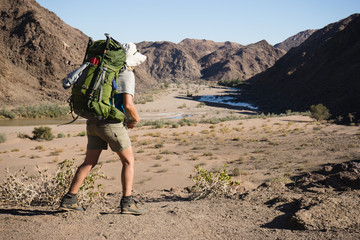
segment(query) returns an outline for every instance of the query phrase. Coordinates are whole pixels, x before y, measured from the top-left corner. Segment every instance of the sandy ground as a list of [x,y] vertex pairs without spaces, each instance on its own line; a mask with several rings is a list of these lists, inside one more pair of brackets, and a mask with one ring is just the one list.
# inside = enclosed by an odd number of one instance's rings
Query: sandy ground
[[[212,239],[360,239],[360,231],[357,227],[337,228],[314,230],[298,230],[290,225],[288,217],[282,210],[273,204],[265,204],[271,200],[290,192],[285,186],[294,177],[312,171],[320,169],[324,164],[344,162],[360,158],[359,134],[360,130],[358,126],[344,126],[325,123],[318,123],[306,116],[286,116],[282,117],[235,120],[214,124],[197,124],[192,126],[159,128],[144,126],[129,131],[136,159],[134,193],[148,213],[139,217],[122,215],[113,210],[119,205],[121,187],[120,180],[121,163],[116,155],[109,150],[103,152],[100,158],[101,170],[108,178],[102,181],[107,197],[106,203],[91,205],[85,213],[74,212],[64,213],[48,207],[25,207],[0,205],[0,239]],[[75,158],[76,165],[82,163],[86,148],[86,137],[76,136],[85,130],[85,123],[76,124],[60,126],[50,125],[54,134],[64,133],[66,137],[42,142],[19,138],[18,134],[27,134],[31,136],[34,126],[0,127],[0,133],[6,134],[8,140],[0,145],[0,181],[5,180],[5,168],[14,173],[25,166],[30,174],[35,173],[37,165],[41,169],[55,170],[60,161]],[[228,89],[192,85],[188,86],[174,86],[157,95],[154,102],[136,105],[142,121],[161,119],[176,121],[182,116],[198,120],[233,115],[246,117],[254,113],[232,107],[210,106],[201,104],[186,96],[189,91],[194,95],[222,95],[228,93]],[[189,193],[184,189],[193,185],[190,176],[194,174],[194,166],[199,165],[204,169],[215,170],[222,169],[226,165],[228,173],[241,183],[237,195],[231,198],[223,198],[188,201]],[[303,194],[298,192],[290,198]],[[266,188],[261,184],[267,182]]]

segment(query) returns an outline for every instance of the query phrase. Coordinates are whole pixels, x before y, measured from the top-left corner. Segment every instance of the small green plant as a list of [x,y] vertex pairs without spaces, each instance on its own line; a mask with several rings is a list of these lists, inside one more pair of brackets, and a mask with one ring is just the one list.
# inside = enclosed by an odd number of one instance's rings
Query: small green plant
[[59,149],[55,148],[53,152],[50,153],[50,156],[59,156],[62,151],[63,153],[63,149]]
[[204,107],[207,105],[203,102],[201,102],[195,107],[200,108]]
[[32,138],[30,136],[24,133],[19,133],[18,132],[17,137],[23,139],[28,138]]
[[[41,170],[38,166],[36,175],[29,175],[25,168],[20,169],[18,173],[12,174],[6,168],[6,179],[0,186],[0,198],[4,203],[24,206],[28,205],[45,206],[58,206],[63,195],[67,192],[73,178],[76,169],[74,166],[74,159],[72,160],[66,160],[60,163],[55,175],[49,173],[48,169]],[[101,173],[99,168],[94,168],[86,178],[80,189],[78,196],[79,202],[84,205],[89,205],[104,194],[101,191],[102,184],[95,185],[95,182],[99,179],[105,178],[105,176]]]
[[38,145],[40,146],[36,146],[35,149],[36,150],[45,151],[45,147],[42,145]]
[[187,106],[184,102],[182,105],[178,107],[178,109],[182,109],[187,107]]
[[58,133],[57,137],[60,138],[65,138],[65,134],[63,133]]
[[232,172],[232,176],[240,176],[242,172],[240,168],[234,168]]
[[4,143],[7,139],[6,135],[2,133],[0,133],[0,143]]
[[158,144],[155,144],[154,148],[156,148],[156,149],[164,147],[165,146],[161,143],[156,143]]
[[43,140],[50,141],[55,137],[52,133],[52,129],[50,127],[46,127],[40,126],[42,127],[35,127],[32,133],[34,134],[33,139],[36,140],[40,141]]
[[329,109],[322,104],[318,104],[316,105],[312,105],[310,108],[310,116],[318,121],[321,121],[329,119],[331,115],[329,112]]
[[233,194],[235,190],[233,186],[239,185],[239,182],[233,181],[231,176],[229,176],[225,168],[214,172],[202,169],[201,169],[200,165],[196,165],[194,170],[196,174],[192,179],[195,185],[192,187],[193,195],[190,197],[194,200],[209,197],[213,197],[229,196]]
[[76,135],[78,136],[82,136],[80,137],[86,136],[86,132],[84,131],[81,132]]

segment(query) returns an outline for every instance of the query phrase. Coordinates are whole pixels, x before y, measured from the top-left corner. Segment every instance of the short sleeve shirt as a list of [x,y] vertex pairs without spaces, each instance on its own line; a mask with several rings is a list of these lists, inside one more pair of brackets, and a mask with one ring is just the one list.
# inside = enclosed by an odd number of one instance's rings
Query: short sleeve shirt
[[117,94],[119,94],[126,93],[132,95],[134,98],[135,90],[135,77],[133,71],[129,70],[130,69],[125,69],[124,71],[119,74],[118,83]]

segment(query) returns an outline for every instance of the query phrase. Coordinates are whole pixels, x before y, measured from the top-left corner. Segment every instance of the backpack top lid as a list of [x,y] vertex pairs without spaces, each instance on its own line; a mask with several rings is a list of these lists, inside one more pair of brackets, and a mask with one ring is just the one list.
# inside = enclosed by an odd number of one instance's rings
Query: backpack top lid
[[139,65],[145,61],[147,57],[139,52],[137,49],[135,44],[131,42],[128,42],[122,45],[123,50],[124,49],[126,56],[126,65],[130,67],[134,67]]
[[[119,71],[122,67],[126,59],[125,53],[121,45],[116,42],[117,41],[111,40],[110,39],[110,43],[103,60],[104,62],[104,66],[108,67],[114,71]],[[93,42],[93,43],[89,48],[88,50],[87,61],[90,61],[91,58],[94,57],[98,59],[101,59],[103,53],[106,45],[106,40],[100,40]]]

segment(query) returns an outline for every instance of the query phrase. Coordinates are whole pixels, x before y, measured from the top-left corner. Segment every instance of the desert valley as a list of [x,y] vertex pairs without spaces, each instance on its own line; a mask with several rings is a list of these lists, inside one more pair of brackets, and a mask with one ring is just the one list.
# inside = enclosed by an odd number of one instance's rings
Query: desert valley
[[[70,93],[62,88],[61,80],[81,63],[88,36],[66,24],[53,13],[42,7],[36,1],[10,0],[0,4],[1,18],[0,55],[4,61],[0,66],[0,105],[2,112],[0,123],[0,239],[261,239],[360,239],[360,151],[359,102],[360,74],[360,14],[355,14],[316,30],[306,30],[273,46],[264,40],[247,45],[231,42],[220,43],[209,40],[185,39],[178,44],[170,42],[145,42],[136,43],[148,60],[136,70],[136,106],[141,120],[139,126],[129,131],[135,155],[135,171],[134,196],[148,212],[142,216],[131,216],[119,214],[121,191],[120,177],[121,163],[116,154],[109,150],[102,152],[98,170],[102,175],[95,184],[101,184],[100,197],[91,202],[83,202],[86,212],[70,212],[60,211],[57,204],[44,204],[31,202],[29,197],[38,187],[44,192],[65,161],[73,161],[73,168],[83,162],[87,143],[85,119],[78,119],[74,124],[58,125],[72,119],[69,114],[60,119],[34,118],[34,124],[18,124],[12,127],[11,121],[27,122],[24,118],[7,119],[8,113],[20,106],[47,103],[65,106]],[[194,188],[198,168],[213,174],[224,172],[229,185],[228,192],[218,195],[210,191],[208,196],[196,198],[198,193]],[[324,104],[332,116],[324,120],[315,119],[310,112],[311,105]],[[49,141],[33,139],[34,128],[49,127],[53,136]]]

